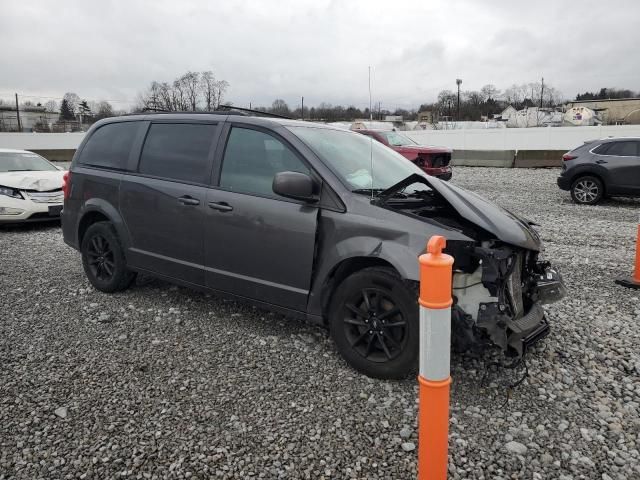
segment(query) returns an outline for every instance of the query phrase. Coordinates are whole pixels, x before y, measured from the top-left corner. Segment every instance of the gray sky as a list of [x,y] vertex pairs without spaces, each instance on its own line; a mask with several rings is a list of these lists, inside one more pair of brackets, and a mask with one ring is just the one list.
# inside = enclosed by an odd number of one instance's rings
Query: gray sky
[[455,90],[455,78],[463,78],[462,90],[477,89],[490,82],[502,90],[512,85],[540,80],[541,75],[568,98],[580,92],[605,86],[640,90],[640,1],[584,1],[543,0],[531,1],[423,0],[413,1],[281,0],[231,1],[56,1],[0,0],[0,98],[11,92],[58,97],[70,90],[89,100],[123,100],[114,106],[125,107],[153,80],[170,81],[188,70],[210,70],[230,83],[226,99],[239,106],[269,104],[276,98],[283,98],[294,108],[303,94],[307,106],[323,102],[368,107],[368,65],[372,67],[374,102],[381,101],[383,108],[412,107],[433,100],[441,89]]

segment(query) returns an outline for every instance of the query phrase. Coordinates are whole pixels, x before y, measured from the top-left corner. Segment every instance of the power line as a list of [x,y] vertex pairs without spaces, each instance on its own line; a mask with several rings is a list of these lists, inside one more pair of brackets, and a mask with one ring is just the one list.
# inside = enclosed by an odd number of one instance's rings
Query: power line
[[[104,101],[114,103],[126,103],[128,104],[137,102],[135,100],[129,99],[125,100],[103,99],[104,98],[97,99],[85,97],[85,98],[81,97],[80,96],[81,100],[92,101],[97,101],[95,102]],[[19,93],[17,94],[22,98],[37,98],[44,99],[57,100],[61,101],[65,95],[56,97],[48,96],[34,95],[30,95]],[[0,92],[0,96],[13,96],[15,93]]]

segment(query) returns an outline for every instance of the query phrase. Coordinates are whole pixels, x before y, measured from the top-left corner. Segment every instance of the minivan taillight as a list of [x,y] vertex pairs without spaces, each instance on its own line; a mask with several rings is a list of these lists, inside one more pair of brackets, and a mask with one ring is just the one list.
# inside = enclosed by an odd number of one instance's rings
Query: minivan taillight
[[577,156],[566,153],[568,154],[564,154],[562,158],[564,160],[562,161],[567,161],[572,160],[576,158],[577,158]]
[[65,200],[69,198],[71,187],[71,172],[67,171],[63,176],[63,182],[62,189],[64,197]]

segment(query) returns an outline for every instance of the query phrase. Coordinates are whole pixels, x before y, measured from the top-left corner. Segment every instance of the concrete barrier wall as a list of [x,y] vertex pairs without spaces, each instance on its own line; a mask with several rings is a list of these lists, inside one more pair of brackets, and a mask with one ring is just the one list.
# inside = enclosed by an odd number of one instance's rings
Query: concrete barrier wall
[[73,133],[18,133],[0,132],[0,148],[18,149],[27,150],[61,150],[76,149],[84,137],[85,132]]
[[567,151],[581,145],[584,141],[603,138],[610,136],[633,136],[640,137],[640,125],[621,125],[617,126],[552,127],[520,128],[480,129],[440,130],[426,130],[401,132],[419,143],[462,150],[562,150]]
[[473,166],[494,167],[509,168],[513,167],[516,152],[513,150],[454,150],[452,156],[452,166]]
[[517,150],[514,168],[530,168],[553,167],[560,167],[562,164],[562,156],[567,150]]

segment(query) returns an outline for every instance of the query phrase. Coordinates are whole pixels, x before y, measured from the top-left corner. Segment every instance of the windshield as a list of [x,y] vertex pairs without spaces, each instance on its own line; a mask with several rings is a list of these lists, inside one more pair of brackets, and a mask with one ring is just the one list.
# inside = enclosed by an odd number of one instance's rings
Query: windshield
[[[367,189],[384,190],[394,185],[408,176],[415,173],[425,175],[422,171],[406,158],[380,143],[360,134],[351,132],[324,128],[302,127],[287,127],[307,145],[353,190]],[[371,166],[373,162],[373,180],[371,173]]]
[[398,146],[417,145],[417,143],[411,139],[403,135],[399,134],[395,132],[380,132],[380,135],[384,136],[389,144],[392,146]]
[[42,157],[36,154],[28,152],[0,152],[0,172],[23,171],[55,171],[58,169]]

